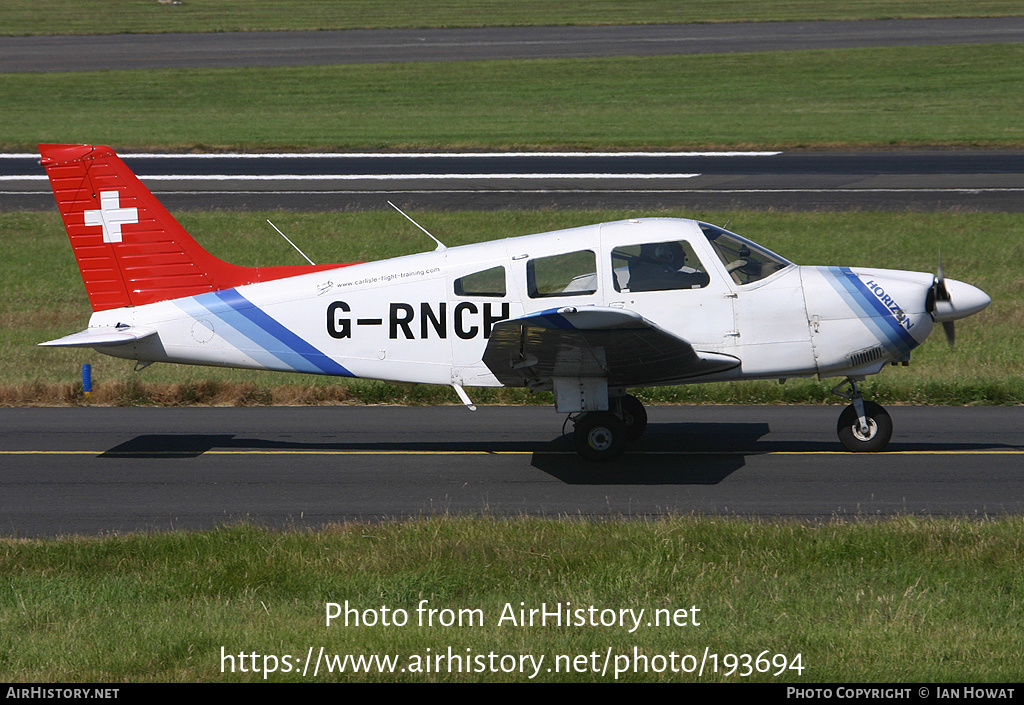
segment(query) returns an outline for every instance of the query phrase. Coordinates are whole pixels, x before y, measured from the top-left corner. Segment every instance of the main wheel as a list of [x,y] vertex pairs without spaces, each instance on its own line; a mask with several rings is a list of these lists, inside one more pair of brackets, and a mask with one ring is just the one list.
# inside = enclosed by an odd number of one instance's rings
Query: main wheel
[[644,434],[647,424],[647,414],[644,405],[635,396],[629,395],[625,395],[619,399],[619,415],[626,427],[627,439],[628,444],[637,440]]
[[856,409],[853,405],[847,406],[840,415],[837,427],[837,432],[840,440],[847,449],[854,452],[875,452],[883,450],[890,440],[892,433],[892,423],[889,415],[883,407],[873,402],[865,401],[864,406],[868,429],[867,434],[861,431]]
[[617,458],[624,452],[627,442],[627,429],[622,420],[612,412],[600,411],[586,413],[576,420],[573,436],[574,445],[579,455],[588,460],[595,461],[608,461]]

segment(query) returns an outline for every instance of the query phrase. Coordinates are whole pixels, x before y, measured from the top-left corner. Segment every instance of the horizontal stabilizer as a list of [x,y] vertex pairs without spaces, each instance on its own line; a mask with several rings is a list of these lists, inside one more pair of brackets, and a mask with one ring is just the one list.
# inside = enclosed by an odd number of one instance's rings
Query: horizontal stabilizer
[[57,339],[38,344],[39,346],[60,347],[98,347],[122,345],[154,335],[158,331],[150,328],[122,326],[118,327],[102,327],[92,328]]

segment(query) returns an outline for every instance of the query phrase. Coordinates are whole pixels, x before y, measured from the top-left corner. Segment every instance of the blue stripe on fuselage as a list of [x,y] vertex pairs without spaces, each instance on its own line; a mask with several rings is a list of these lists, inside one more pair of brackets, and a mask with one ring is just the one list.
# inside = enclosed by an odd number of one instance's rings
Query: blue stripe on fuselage
[[849,267],[829,267],[823,270],[827,273],[826,277],[837,291],[872,331],[883,345],[897,358],[905,357],[919,342],[906,330],[890,309],[877,298]]
[[[221,334],[224,338],[262,364],[277,369],[280,365],[266,364],[275,358],[292,371],[351,377],[355,375],[287,328],[244,297],[235,288],[199,295],[178,303],[183,310],[194,317],[212,315],[227,325],[257,347],[255,351],[235,336]],[[194,302],[195,306],[189,306],[185,302]]]

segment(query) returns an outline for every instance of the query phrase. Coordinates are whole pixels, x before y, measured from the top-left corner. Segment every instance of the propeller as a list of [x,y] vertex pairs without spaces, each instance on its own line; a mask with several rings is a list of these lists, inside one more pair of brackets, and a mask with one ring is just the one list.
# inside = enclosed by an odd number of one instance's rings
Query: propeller
[[[934,316],[938,312],[942,313],[952,310],[952,303],[950,295],[946,286],[940,253],[938,259],[937,271],[930,291],[928,311]],[[942,325],[948,343],[951,349],[955,346],[955,325],[953,320],[943,320]]]

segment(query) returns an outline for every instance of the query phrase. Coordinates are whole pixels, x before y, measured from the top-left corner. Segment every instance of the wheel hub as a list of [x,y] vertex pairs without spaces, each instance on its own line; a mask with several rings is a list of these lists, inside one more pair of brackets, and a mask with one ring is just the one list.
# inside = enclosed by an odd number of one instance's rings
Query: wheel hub
[[874,419],[868,417],[866,418],[867,426],[867,433],[862,432],[861,427],[859,422],[852,425],[852,432],[855,438],[859,441],[869,441],[875,437],[878,429],[877,425]]
[[590,430],[587,438],[589,446],[593,449],[599,451],[604,451],[611,447],[613,441],[613,437],[610,431],[604,427],[597,427]]

